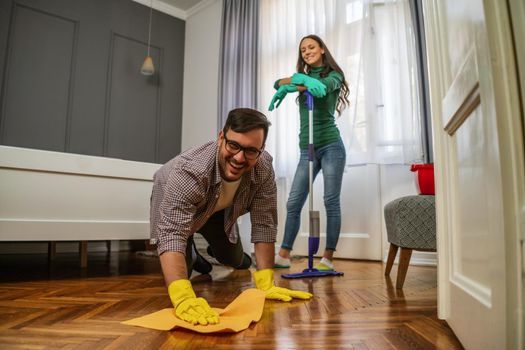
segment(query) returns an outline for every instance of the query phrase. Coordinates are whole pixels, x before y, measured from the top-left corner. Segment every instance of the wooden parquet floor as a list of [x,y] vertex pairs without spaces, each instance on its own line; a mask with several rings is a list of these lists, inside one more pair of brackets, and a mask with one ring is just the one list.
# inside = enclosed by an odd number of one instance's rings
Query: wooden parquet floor
[[[346,274],[342,277],[327,277],[314,279],[286,280],[278,276],[287,270],[276,271],[279,286],[311,291],[315,294],[312,301],[294,301],[290,303],[267,301],[260,321],[241,333],[203,335],[179,329],[167,332],[122,325],[121,321],[147,314],[171,306],[161,276],[158,259],[138,256],[132,253],[90,254],[88,268],[82,271],[74,254],[59,254],[52,263],[48,263],[44,255],[0,255],[0,349],[258,349],[462,349],[461,345],[445,322],[436,318],[436,268],[410,266],[403,291],[396,291],[392,282],[395,278],[396,266],[390,279],[383,275],[384,265],[379,262],[336,260],[336,268]],[[216,265],[211,275],[197,275],[192,279],[196,293],[206,298],[212,306],[225,307],[244,289],[253,287],[249,271],[236,271]],[[291,272],[301,271],[306,266],[306,259],[294,260]]]

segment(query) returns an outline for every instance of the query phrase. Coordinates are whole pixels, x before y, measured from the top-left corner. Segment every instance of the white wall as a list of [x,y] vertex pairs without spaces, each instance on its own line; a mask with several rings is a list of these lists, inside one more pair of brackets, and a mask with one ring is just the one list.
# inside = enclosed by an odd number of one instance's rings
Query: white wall
[[218,73],[222,8],[222,0],[216,0],[209,3],[209,5],[188,17],[186,21],[183,103],[182,138],[181,151],[217,138],[218,84]]

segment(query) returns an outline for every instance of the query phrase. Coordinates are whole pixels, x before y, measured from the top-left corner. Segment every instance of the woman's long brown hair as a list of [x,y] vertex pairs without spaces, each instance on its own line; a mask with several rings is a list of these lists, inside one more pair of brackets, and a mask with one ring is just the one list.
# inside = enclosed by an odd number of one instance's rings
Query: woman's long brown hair
[[348,99],[349,91],[348,83],[345,79],[344,73],[333,57],[330,52],[321,38],[316,35],[308,35],[302,38],[299,45],[299,52],[297,64],[296,68],[298,73],[304,73],[308,74],[310,70],[310,66],[304,62],[301,52],[300,46],[303,40],[308,39],[315,40],[324,51],[323,57],[323,64],[325,68],[320,74],[321,77],[324,77],[328,75],[330,71],[334,70],[340,74],[343,78],[338,98],[338,102],[336,108],[339,115],[341,115],[342,110],[347,107],[350,103]]

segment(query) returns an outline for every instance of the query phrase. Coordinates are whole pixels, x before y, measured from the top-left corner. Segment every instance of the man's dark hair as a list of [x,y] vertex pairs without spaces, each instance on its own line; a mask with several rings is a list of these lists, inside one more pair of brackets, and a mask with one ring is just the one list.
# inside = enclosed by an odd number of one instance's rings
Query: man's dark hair
[[271,124],[264,114],[256,110],[248,108],[238,108],[230,111],[223,129],[224,135],[230,129],[238,133],[245,133],[254,129],[263,129],[264,135],[263,145],[265,144],[268,132],[269,127]]

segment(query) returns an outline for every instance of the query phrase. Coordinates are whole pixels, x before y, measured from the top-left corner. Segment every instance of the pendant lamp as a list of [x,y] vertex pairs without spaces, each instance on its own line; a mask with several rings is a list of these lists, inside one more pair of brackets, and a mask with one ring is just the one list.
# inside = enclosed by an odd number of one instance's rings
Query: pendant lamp
[[152,58],[150,55],[150,44],[151,34],[152,12],[152,4],[153,0],[151,0],[150,3],[149,27],[148,34],[147,52],[147,56],[145,58],[140,71],[142,75],[153,75],[155,71]]

